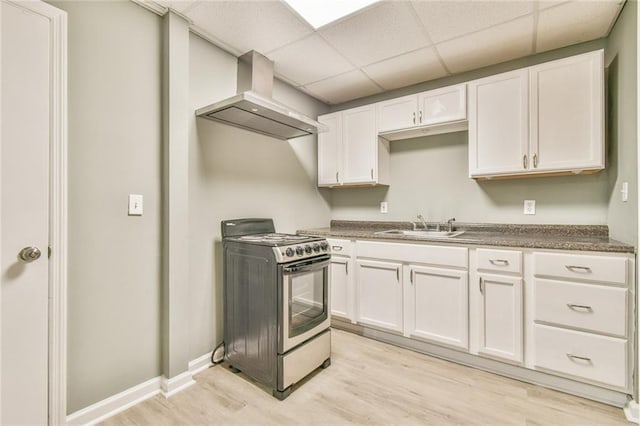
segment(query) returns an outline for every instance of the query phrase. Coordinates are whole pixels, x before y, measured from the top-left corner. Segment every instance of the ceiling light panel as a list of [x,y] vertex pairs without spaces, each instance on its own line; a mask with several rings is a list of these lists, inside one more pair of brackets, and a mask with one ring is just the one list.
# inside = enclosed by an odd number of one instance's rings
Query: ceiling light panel
[[322,26],[339,19],[380,0],[289,0],[285,0],[290,6],[294,10],[311,25],[316,29]]

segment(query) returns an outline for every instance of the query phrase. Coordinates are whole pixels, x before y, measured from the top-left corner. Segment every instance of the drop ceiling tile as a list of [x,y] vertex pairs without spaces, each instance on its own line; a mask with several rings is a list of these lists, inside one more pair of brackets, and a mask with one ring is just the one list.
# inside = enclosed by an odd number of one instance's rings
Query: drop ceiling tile
[[314,34],[306,38],[278,49],[269,53],[268,57],[275,62],[274,70],[279,75],[296,82],[300,85],[304,85],[355,69],[355,68],[330,46],[318,34]]
[[207,1],[187,10],[187,16],[192,19],[197,27],[216,39],[242,53],[252,50],[262,53],[270,51],[300,39],[312,32],[312,28],[294,14],[281,1]]
[[428,47],[404,54],[364,67],[363,70],[368,76],[386,90],[394,89],[442,77],[447,74],[438,57],[434,47]]
[[464,0],[462,1],[416,1],[412,3],[419,17],[423,23],[433,42],[437,43],[510,21],[533,12],[535,4],[533,1],[495,1],[473,0]]
[[552,8],[540,11],[538,21],[536,47],[537,53],[607,36],[608,32],[621,9],[622,1],[574,1]]
[[533,17],[528,16],[475,33],[437,44],[436,48],[449,71],[456,73],[479,68],[532,54],[533,36]]
[[354,70],[349,72],[307,85],[304,88],[310,93],[328,101],[333,104],[336,104],[381,92],[382,90],[377,86],[359,70]]
[[384,2],[372,7],[368,8],[350,17],[319,29],[319,33],[340,52],[348,59],[357,66],[367,65],[403,53],[431,45],[408,2]]

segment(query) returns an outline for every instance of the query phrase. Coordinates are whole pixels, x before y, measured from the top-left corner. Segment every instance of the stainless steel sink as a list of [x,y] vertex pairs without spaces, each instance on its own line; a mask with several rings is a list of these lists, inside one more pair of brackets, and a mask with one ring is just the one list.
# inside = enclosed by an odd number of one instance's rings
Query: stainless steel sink
[[387,235],[410,236],[416,238],[423,238],[427,239],[436,238],[452,238],[461,235],[466,231],[450,231],[420,230],[401,230],[393,229],[391,230],[381,231],[374,233],[381,235]]

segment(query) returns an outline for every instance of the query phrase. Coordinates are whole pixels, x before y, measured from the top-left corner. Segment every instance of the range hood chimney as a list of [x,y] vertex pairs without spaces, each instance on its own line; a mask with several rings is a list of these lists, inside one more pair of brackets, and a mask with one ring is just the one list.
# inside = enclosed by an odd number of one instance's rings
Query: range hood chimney
[[328,130],[326,126],[272,99],[273,81],[273,62],[259,53],[252,50],[239,57],[237,71],[237,95],[227,99],[196,110],[197,116],[285,140],[317,133]]

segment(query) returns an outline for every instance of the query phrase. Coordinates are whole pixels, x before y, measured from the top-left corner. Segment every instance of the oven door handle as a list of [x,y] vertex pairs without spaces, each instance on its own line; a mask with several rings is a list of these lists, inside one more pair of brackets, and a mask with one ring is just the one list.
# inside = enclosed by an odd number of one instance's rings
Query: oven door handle
[[330,264],[330,259],[326,259],[326,260],[299,265],[295,265],[283,267],[283,271],[285,274],[292,273],[308,272],[313,271],[320,270],[326,267]]

